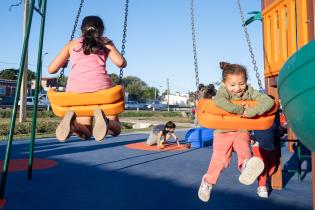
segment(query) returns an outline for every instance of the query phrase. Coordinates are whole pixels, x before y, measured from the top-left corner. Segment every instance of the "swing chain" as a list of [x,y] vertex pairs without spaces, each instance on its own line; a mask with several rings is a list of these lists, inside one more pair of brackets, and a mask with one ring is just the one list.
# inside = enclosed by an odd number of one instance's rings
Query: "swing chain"
[[191,0],[190,7],[191,17],[191,21],[192,37],[193,48],[194,60],[194,68],[195,72],[196,84],[197,89],[198,89],[199,83],[199,77],[198,66],[197,55],[196,42],[195,27],[195,23],[194,6],[194,0]]
[[[125,48],[127,32],[127,28],[128,12],[128,8],[129,0],[126,0],[125,5],[125,14],[124,21],[123,32],[123,36],[121,50],[121,55],[124,56],[125,52]],[[122,84],[123,72],[123,68],[120,68],[119,79],[119,83]]]
[[237,0],[237,2],[239,9],[240,14],[242,23],[242,25],[245,35],[249,50],[251,59],[252,59],[252,63],[254,67],[255,74],[258,82],[259,88],[261,91],[263,90],[261,78],[260,80],[260,74],[259,74],[257,65],[253,51],[250,39],[245,22],[244,14],[241,5],[240,0]]
[[[71,35],[70,40],[70,41],[73,40],[76,30],[78,23],[78,21],[80,17],[81,12],[84,2],[84,0],[81,0],[77,13],[75,20],[75,21]],[[63,66],[58,79],[57,82],[57,89],[58,91],[62,78],[64,78],[64,71],[68,64],[68,60]]]

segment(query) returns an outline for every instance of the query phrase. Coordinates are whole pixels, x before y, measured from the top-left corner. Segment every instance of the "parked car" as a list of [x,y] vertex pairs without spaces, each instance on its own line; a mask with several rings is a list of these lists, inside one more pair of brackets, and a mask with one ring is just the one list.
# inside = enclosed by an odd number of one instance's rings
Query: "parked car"
[[[41,97],[39,95],[38,104],[38,108],[47,108],[50,104],[48,100],[47,101],[43,99],[39,98]],[[26,106],[32,108],[34,105],[34,97],[32,96],[30,96],[26,98]],[[20,100],[18,104],[19,106],[20,104]]]
[[146,104],[144,103],[138,103],[138,108],[142,110],[146,109]]
[[14,97],[12,96],[13,97],[7,96],[3,96],[1,97],[0,98],[0,106],[3,106],[8,107],[13,105],[14,101]]
[[46,106],[46,107],[50,106],[50,102],[49,102],[47,94],[40,94],[38,97],[40,101],[40,103]]
[[127,101],[125,104],[125,108],[126,110],[131,109],[135,109],[139,108],[138,102],[134,101]]
[[154,100],[146,104],[147,109],[155,109],[159,110],[167,108],[166,107],[166,105],[161,103],[159,100]]

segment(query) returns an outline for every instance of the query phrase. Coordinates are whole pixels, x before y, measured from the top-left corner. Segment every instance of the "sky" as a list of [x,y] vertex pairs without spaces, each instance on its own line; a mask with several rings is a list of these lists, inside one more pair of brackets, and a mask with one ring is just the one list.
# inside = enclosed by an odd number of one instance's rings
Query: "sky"
[[[169,82],[170,93],[180,92],[185,93],[196,90],[192,41],[190,10],[190,0],[129,0],[129,7],[126,48],[125,56],[129,64],[124,71],[124,76],[138,76],[150,86],[155,87],[163,93],[167,88],[167,78]],[[220,61],[241,64],[247,67],[249,75],[249,81],[254,87],[258,87],[245,36],[241,24],[241,20],[236,0],[195,0],[195,26],[199,77],[200,83],[206,84],[221,81]],[[50,75],[47,70],[49,64],[65,44],[69,41],[80,0],[47,0],[47,10],[43,52],[43,77],[55,77],[59,75]],[[9,9],[11,4],[16,4],[21,0],[0,0],[0,7],[0,70],[7,68],[18,68],[21,57],[23,31],[23,5]],[[125,4],[125,0],[86,0],[84,4],[79,22],[79,29],[83,17],[89,15],[99,15],[105,23],[105,35],[113,40],[117,48],[121,49]],[[248,30],[262,81],[263,83],[263,62],[262,25],[259,20],[248,26]],[[34,12],[29,45],[29,69],[36,71],[40,21],[38,13]],[[241,0],[245,17],[249,17],[248,12],[261,10],[261,0]],[[119,74],[119,69],[108,61],[107,72]],[[80,30],[76,30],[76,37],[80,35]],[[66,74],[71,70],[67,69]]]

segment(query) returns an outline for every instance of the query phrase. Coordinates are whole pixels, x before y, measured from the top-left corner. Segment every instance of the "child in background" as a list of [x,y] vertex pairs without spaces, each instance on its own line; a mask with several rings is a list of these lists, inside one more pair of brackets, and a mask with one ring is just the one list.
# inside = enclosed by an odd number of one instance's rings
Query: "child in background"
[[[103,36],[104,28],[103,21],[97,16],[88,16],[83,19],[81,27],[81,36],[67,43],[48,67],[48,72],[52,74],[57,73],[59,69],[65,65],[69,58],[72,64],[71,70],[67,81],[66,92],[75,92],[79,93],[94,92],[114,87],[106,69],[106,62],[108,57],[117,67],[122,68],[126,67],[127,63],[123,56],[119,52],[111,40]],[[114,136],[120,135],[121,129],[118,116],[105,116],[101,109],[94,109],[94,126],[92,131],[92,117],[76,117],[74,111],[68,111],[56,129],[56,136],[59,141],[65,141],[73,132],[83,139],[89,139],[93,133],[93,135],[97,141],[102,141],[108,133]]]
[[180,146],[179,139],[174,132],[175,128],[176,128],[176,124],[174,122],[170,121],[169,121],[164,125],[159,125],[154,128],[153,132],[155,132],[156,138],[157,147],[158,149],[162,149],[165,148],[165,145],[164,145],[168,139],[169,140],[173,135],[173,137],[176,141],[177,145]]
[[[222,171],[227,168],[230,162],[232,154],[232,150],[236,152],[238,159],[238,168],[241,173],[239,180],[242,184],[249,185],[254,182],[264,169],[264,164],[262,160],[256,157],[252,157],[250,150],[250,136],[247,130],[214,130],[213,151],[210,164],[206,173],[202,178],[201,184],[198,193],[200,199],[205,202],[209,201],[212,188],[216,183]],[[259,92],[246,83],[248,78],[246,68],[240,65],[220,62],[220,67],[222,70],[222,82],[213,100],[217,106],[231,113],[242,115],[247,118],[251,118],[264,113],[273,107],[274,101],[268,96]],[[245,102],[241,105],[232,104],[231,100],[256,100],[258,104],[254,107],[250,107]]]
[[216,90],[214,85],[212,84],[210,84],[206,86],[205,85],[201,83],[200,85],[199,83],[198,89],[197,96],[198,94],[197,99],[205,98],[208,99],[212,99],[216,94]]
[[165,145],[164,145],[168,139],[169,140],[172,135],[175,140],[176,140],[177,146],[180,146],[179,139],[174,132],[175,128],[176,128],[176,124],[174,122],[170,121],[168,121],[165,125],[163,129],[158,133],[157,144],[158,149],[162,149],[165,148]]
[[263,160],[265,167],[262,173],[258,176],[257,181],[258,179],[258,184],[257,193],[259,197],[264,198],[268,198],[268,194],[267,181],[270,177],[275,171],[277,163],[277,156],[274,143],[276,139],[276,138],[280,138],[278,134],[279,121],[280,120],[276,119],[272,127],[266,130],[257,130],[253,131],[253,139],[254,141],[252,145],[252,151],[254,156],[259,158]]

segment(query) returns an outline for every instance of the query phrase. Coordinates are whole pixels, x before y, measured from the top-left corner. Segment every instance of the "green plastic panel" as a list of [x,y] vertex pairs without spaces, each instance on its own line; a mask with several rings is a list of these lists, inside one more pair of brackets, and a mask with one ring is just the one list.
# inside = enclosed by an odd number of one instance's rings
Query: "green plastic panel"
[[300,141],[312,151],[315,152],[315,41],[312,41],[291,56],[283,66],[278,77],[278,90],[282,106],[289,125],[295,133]]

